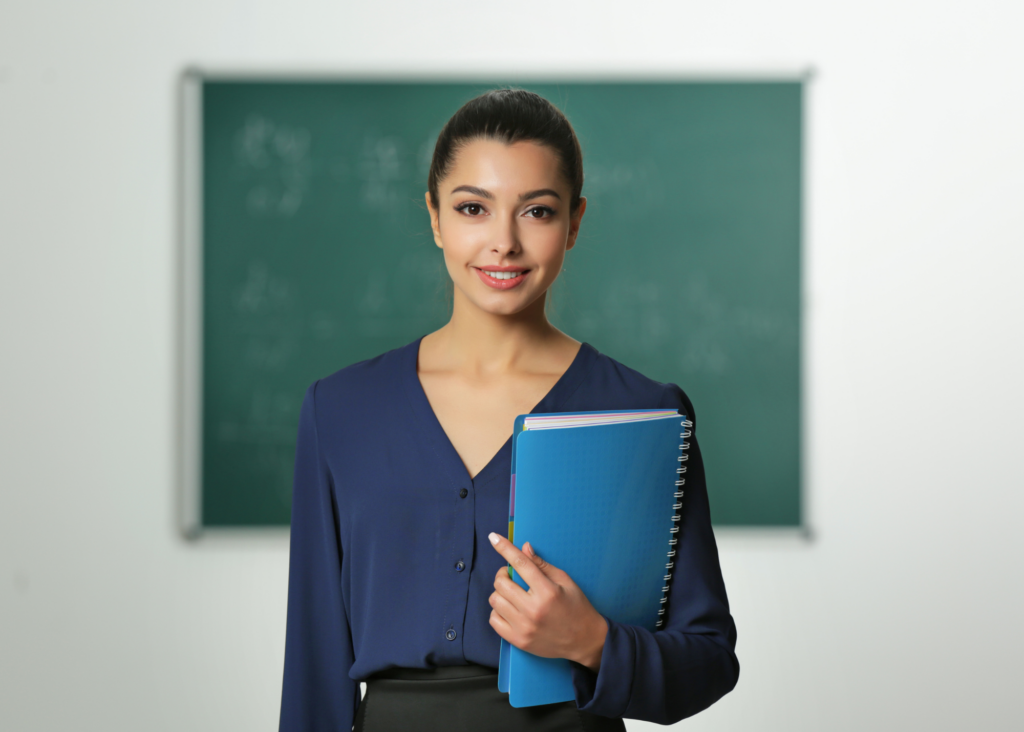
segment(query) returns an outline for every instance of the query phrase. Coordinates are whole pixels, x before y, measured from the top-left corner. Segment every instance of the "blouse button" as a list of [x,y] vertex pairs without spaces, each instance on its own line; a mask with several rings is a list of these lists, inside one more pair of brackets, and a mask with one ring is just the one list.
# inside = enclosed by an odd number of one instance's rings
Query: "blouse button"
[[448,629],[445,634],[445,637],[450,641],[456,640],[457,635],[455,629]]
[[461,572],[465,568],[465,564],[464,561],[460,560],[455,566],[456,570]]
[[468,490],[464,488],[462,488],[459,493],[459,494],[461,498],[465,498],[468,494]]

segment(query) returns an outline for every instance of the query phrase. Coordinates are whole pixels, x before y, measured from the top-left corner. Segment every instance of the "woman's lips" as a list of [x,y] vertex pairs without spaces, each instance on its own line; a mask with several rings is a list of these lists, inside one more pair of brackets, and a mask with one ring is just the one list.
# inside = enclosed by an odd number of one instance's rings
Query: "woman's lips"
[[474,268],[483,282],[490,287],[500,290],[505,290],[513,288],[522,283],[531,270],[526,270],[514,277],[506,279],[498,279],[489,275],[485,270],[478,268]]

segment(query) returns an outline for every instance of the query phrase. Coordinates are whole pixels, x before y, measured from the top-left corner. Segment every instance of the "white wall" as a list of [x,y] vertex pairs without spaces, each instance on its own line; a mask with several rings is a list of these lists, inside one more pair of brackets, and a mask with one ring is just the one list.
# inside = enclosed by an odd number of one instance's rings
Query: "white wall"
[[1020,463],[1024,314],[1024,114],[1020,3],[746,1],[630,3],[550,1],[543,4],[193,0],[160,3],[4,1],[0,5],[0,669],[0,728],[23,731],[276,730],[283,657],[287,555],[285,535],[183,542],[174,529],[175,76],[184,65],[261,70],[522,72],[759,70],[813,65],[817,69],[810,110],[807,282],[807,459],[816,541],[720,534],[724,570],[739,629],[740,682],[734,693],[687,724],[693,730],[1011,730],[1024,724],[1016,697],[1024,646],[1021,569],[1024,471]]

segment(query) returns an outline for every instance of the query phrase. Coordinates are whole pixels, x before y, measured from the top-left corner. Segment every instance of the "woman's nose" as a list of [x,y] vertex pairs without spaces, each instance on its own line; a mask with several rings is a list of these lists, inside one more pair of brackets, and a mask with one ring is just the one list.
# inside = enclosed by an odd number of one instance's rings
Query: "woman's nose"
[[494,238],[492,242],[492,250],[502,256],[518,252],[521,248],[519,237],[519,232],[514,217],[509,217],[506,221],[499,217],[498,219]]

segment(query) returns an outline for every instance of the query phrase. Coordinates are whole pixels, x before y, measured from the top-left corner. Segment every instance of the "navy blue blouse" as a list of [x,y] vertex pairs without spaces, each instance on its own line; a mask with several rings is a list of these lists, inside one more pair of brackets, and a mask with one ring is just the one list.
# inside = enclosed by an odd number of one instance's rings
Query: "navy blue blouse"
[[[280,727],[281,732],[350,731],[360,702],[359,680],[390,666],[425,668],[473,663],[498,667],[500,637],[489,624],[494,576],[507,562],[486,539],[491,530],[507,536],[512,436],[475,478],[471,478],[431,408],[417,374],[419,340],[342,369],[308,386],[301,409],[293,488],[286,640]],[[671,724],[707,708],[735,686],[740,668],[735,654],[736,630],[729,608],[711,525],[703,464],[694,429],[683,512],[664,626],[655,632],[610,620],[598,673],[572,661],[577,708],[599,715]],[[678,408],[696,423],[692,404],[678,385],[657,383],[583,343],[569,368],[531,412]]]

